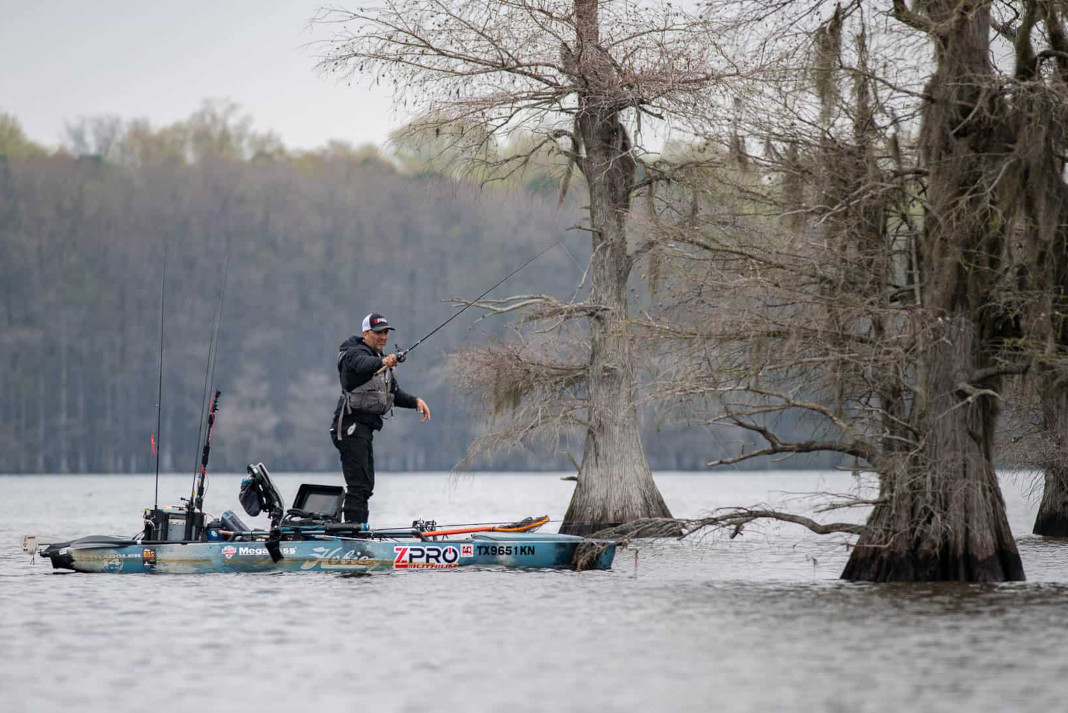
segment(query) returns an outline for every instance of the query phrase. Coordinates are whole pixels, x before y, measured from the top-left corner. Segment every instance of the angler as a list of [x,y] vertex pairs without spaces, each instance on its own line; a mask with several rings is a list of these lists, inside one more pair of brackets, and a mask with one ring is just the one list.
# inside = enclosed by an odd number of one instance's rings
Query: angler
[[401,359],[396,353],[383,356],[389,333],[393,328],[381,314],[371,313],[363,318],[362,336],[352,336],[340,345],[337,365],[342,392],[334,412],[331,429],[331,438],[339,453],[347,489],[343,506],[343,515],[346,522],[367,523],[369,516],[368,501],[373,493],[375,473],[372,442],[374,432],[382,429],[384,417],[394,406],[418,410],[424,423],[430,420],[431,412],[425,401],[409,394],[399,387],[393,369]]
[[339,451],[347,487],[344,508],[345,522],[367,523],[368,501],[372,494],[374,483],[374,470],[372,444],[373,432],[382,428],[382,417],[395,406],[417,409],[423,416],[421,423],[430,420],[430,410],[424,401],[408,394],[398,387],[392,368],[405,360],[408,354],[425,342],[488,294],[561,242],[557,240],[505,276],[409,347],[394,354],[382,357],[391,327],[385,317],[376,313],[368,314],[362,322],[362,337],[352,336],[341,345],[337,362],[342,392],[334,413],[330,436]]

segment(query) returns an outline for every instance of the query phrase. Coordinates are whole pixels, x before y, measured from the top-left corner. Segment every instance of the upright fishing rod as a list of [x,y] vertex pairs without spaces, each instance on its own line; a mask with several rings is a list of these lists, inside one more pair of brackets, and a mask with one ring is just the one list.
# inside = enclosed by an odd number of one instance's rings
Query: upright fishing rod
[[200,464],[200,470],[196,480],[195,495],[191,494],[187,504],[187,513],[184,540],[192,540],[196,523],[194,521],[196,511],[203,512],[203,499],[205,491],[206,469],[209,459],[212,444],[216,413],[218,408],[218,400],[221,394],[221,390],[214,390],[211,404],[207,419],[207,432],[203,447]]
[[[220,391],[216,389],[212,394],[210,405],[207,404],[209,390],[214,384],[214,376],[218,350],[218,335],[227,282],[230,253],[230,242],[228,236],[225,250],[219,296],[209,341],[208,357],[206,362],[204,392],[202,398],[201,421],[198,427],[198,449],[203,444],[199,465],[195,464],[190,496],[186,502],[185,540],[192,540],[194,531],[198,525],[196,514],[199,510],[201,522],[203,517],[203,500],[206,484],[206,470],[210,454]],[[205,431],[205,409],[207,413],[207,427]]]
[[155,486],[154,509],[158,510],[159,472],[160,460],[160,440],[163,372],[164,344],[165,289],[167,262],[167,251],[166,242],[164,242],[163,260],[161,284],[160,302],[159,357],[156,430],[151,439],[152,448],[155,459]]
[[[554,247],[560,244],[562,240],[557,240],[515,269],[477,297],[467,302],[465,306],[426,335],[406,349],[396,352],[398,363],[405,361],[407,354],[426,341],[432,336],[488,294]],[[388,367],[382,367],[375,374],[381,374]]]

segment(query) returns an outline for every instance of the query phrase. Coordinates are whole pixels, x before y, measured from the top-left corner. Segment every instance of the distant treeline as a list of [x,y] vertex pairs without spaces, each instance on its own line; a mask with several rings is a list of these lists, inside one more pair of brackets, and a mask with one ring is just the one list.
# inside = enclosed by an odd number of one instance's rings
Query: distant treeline
[[[206,115],[197,130],[169,127],[154,134],[141,125],[89,120],[71,128],[71,147],[52,154],[26,142],[9,116],[0,131],[0,472],[144,472],[154,468],[150,440],[156,421],[160,286],[166,250],[166,299],[161,464],[165,471],[194,470],[211,327],[219,296],[227,247],[230,257],[220,331],[216,384],[223,392],[211,465],[217,470],[240,471],[247,462],[263,461],[276,470],[333,470],[339,467],[327,431],[337,395],[336,350],[369,310],[383,312],[397,325],[396,342],[408,346],[455,310],[442,299],[475,296],[527,257],[560,238],[571,252],[555,248],[501,289],[511,293],[540,292],[568,298],[583,274],[589,244],[582,233],[566,231],[578,221],[578,205],[557,208],[556,185],[546,174],[505,189],[479,188],[404,167],[405,162],[338,145],[320,151],[291,156],[230,118]],[[376,465],[383,470],[451,469],[462,457],[484,414],[471,413],[448,379],[446,354],[465,340],[492,338],[508,326],[500,317],[479,322],[473,309],[414,353],[398,372],[403,387],[427,400],[434,412],[432,423],[420,427],[415,413],[398,411],[376,443]],[[709,429],[669,427],[650,413],[645,420],[647,457],[656,469],[697,469],[722,452]],[[500,469],[567,469],[582,450],[580,441],[554,452],[517,451],[484,465]]]

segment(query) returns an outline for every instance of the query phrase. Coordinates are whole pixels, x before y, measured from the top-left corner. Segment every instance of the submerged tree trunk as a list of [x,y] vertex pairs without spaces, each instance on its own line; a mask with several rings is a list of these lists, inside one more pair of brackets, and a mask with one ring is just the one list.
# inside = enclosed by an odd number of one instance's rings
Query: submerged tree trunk
[[946,328],[923,359],[920,392],[933,395],[915,424],[920,434],[920,449],[887,464],[881,478],[880,496],[842,574],[843,579],[881,582],[896,581],[1013,581],[1025,579],[1022,564],[1008,524],[992,458],[997,403],[991,396],[962,393],[957,385],[967,380],[974,368],[978,344],[973,326],[963,319],[945,322]]
[[1032,312],[1039,342],[1048,344],[1046,353],[1056,356],[1051,363],[1044,364],[1037,376],[1046,449],[1040,454],[1044,472],[1044,489],[1033,530],[1034,534],[1068,538],[1068,376],[1063,365],[1068,346],[1068,186],[1064,180],[1065,154],[1068,137],[1064,130],[1065,109],[1064,94],[1068,84],[1068,35],[1064,23],[1068,15],[1053,3],[1035,3],[1026,8],[1024,29],[1041,13],[1045,36],[1057,58],[1056,72],[1043,72],[1028,36],[1017,42],[1018,63],[1026,70],[1017,73],[1019,78],[1034,80],[1031,86],[1042,86],[1046,91],[1035,91],[1031,103],[1031,114],[1022,119],[1025,140],[1017,143],[1017,151],[1024,152],[1029,160],[1022,162],[1025,184],[1021,193],[1031,239],[1038,249],[1032,251],[1034,265],[1030,273],[1045,279],[1040,292],[1044,297]]
[[1003,158],[1009,151],[1003,129],[998,84],[990,59],[990,6],[986,3],[960,3],[956,0],[931,0],[914,4],[924,15],[894,5],[899,19],[932,32],[936,69],[928,83],[920,136],[922,158],[929,172],[923,235],[919,243],[921,309],[916,313],[921,344],[916,356],[916,382],[909,422],[914,436],[912,449],[880,462],[881,495],[842,575],[844,579],[874,581],[999,581],[1024,579],[1022,564],[1007,521],[992,458],[1000,379],[989,375],[999,331],[1000,313],[994,295],[1003,252],[1004,228],[996,204]]
[[1056,465],[1045,468],[1043,493],[1033,529],[1033,534],[1052,537],[1068,537],[1068,467],[1061,465]]
[[1068,537],[1068,456],[1065,451],[1068,446],[1068,390],[1058,384],[1055,375],[1051,373],[1042,378],[1042,399],[1043,427],[1053,448],[1050,453],[1043,453],[1044,467],[1044,483],[1043,492],[1033,529],[1033,534],[1054,537]]
[[580,76],[588,78],[585,91],[580,92],[580,112],[575,126],[584,151],[578,162],[589,189],[592,250],[590,269],[590,353],[587,375],[588,406],[585,446],[576,487],[560,532],[584,535],[639,518],[670,517],[670,513],[655,484],[642,447],[638,426],[636,377],[627,325],[627,283],[631,268],[626,229],[636,165],[627,132],[620,119],[614,71],[598,44],[599,28],[596,0],[578,0],[575,5],[578,42],[574,60]]

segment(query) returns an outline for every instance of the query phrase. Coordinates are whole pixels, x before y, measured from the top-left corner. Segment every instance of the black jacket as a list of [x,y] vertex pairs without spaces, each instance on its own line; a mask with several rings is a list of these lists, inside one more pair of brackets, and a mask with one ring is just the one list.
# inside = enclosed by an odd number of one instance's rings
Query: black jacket
[[[354,335],[339,346],[340,356],[338,362],[340,383],[343,390],[350,391],[367,382],[383,366],[383,358],[363,340],[362,336]],[[375,413],[355,412],[344,416],[342,427],[344,433],[354,421],[368,426],[375,430],[382,430],[383,418]],[[417,399],[400,388],[397,383],[395,369],[390,380],[395,407],[415,409],[417,404]],[[331,431],[335,430],[338,417],[344,405],[344,397],[339,397],[331,423]]]

